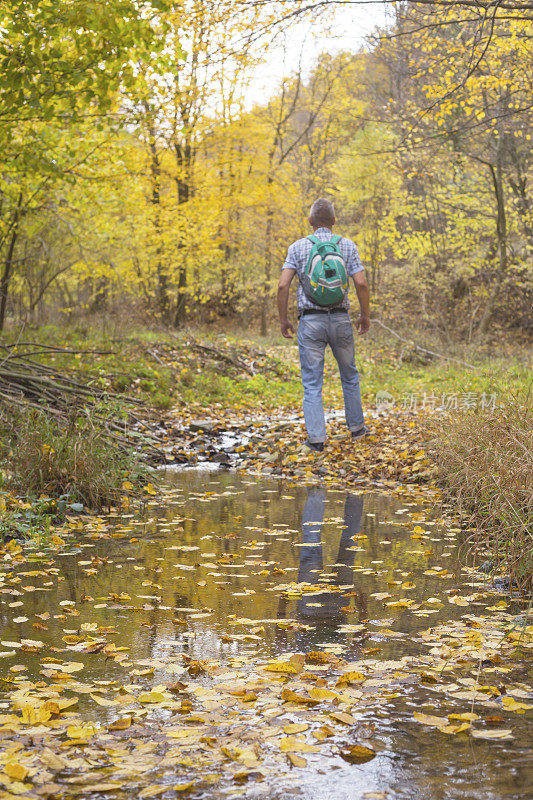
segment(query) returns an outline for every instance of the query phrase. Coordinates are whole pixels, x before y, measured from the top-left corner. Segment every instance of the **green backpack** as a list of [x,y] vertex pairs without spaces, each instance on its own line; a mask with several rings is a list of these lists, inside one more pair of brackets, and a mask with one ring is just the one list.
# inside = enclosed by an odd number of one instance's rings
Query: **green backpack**
[[322,241],[313,235],[306,238],[313,244],[301,282],[304,292],[310,300],[322,306],[331,306],[339,304],[343,301],[348,287],[348,281],[345,262],[338,245],[342,237],[334,235],[331,240]]

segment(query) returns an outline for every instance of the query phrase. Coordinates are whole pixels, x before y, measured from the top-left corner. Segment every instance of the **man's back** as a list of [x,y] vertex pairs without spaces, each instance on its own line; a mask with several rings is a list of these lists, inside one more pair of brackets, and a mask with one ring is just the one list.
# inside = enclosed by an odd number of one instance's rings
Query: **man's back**
[[[297,306],[299,312],[305,309],[322,308],[318,304],[313,302],[304,292],[301,279],[305,271],[313,245],[310,239],[306,237],[298,240],[289,246],[283,269],[291,269],[296,271],[299,281],[297,292]],[[347,275],[351,276],[364,269],[361,263],[356,245],[352,240],[342,237],[337,245],[345,262]],[[329,241],[334,236],[330,228],[320,227],[314,231],[314,236],[321,241]],[[349,302],[347,293],[339,307],[349,309]]]

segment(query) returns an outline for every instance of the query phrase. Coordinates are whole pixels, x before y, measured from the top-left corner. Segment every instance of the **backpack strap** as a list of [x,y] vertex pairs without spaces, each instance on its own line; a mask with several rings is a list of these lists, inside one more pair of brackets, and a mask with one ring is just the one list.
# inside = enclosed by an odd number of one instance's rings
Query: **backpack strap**
[[310,235],[305,237],[314,244],[325,244],[330,243],[336,245],[340,242],[343,237],[338,235],[333,235],[330,240],[322,240],[314,235]]

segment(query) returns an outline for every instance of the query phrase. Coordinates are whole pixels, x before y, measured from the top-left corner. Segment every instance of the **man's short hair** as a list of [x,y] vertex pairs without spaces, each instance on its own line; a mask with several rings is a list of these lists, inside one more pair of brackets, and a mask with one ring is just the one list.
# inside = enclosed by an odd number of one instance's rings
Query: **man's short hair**
[[319,198],[311,206],[309,217],[310,223],[315,227],[331,227],[335,221],[335,212],[333,204],[331,201],[325,198]]

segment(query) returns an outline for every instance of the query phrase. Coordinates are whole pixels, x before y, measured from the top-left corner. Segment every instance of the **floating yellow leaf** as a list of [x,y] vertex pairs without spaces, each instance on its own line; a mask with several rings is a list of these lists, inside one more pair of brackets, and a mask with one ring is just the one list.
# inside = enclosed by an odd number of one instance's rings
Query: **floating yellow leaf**
[[85,739],[96,734],[97,730],[94,726],[90,725],[72,725],[67,728],[67,737],[73,739]]
[[365,746],[356,744],[351,746],[345,746],[340,752],[341,757],[345,760],[351,763],[363,763],[372,759],[376,756],[376,752],[372,749]]
[[386,606],[392,608],[409,608],[413,604],[414,600],[401,599],[400,600],[387,603],[386,602]]
[[83,641],[83,637],[82,637],[75,635],[70,635],[62,637],[62,641],[63,641],[67,644],[77,644]]
[[283,731],[288,735],[299,733],[306,731],[309,727],[309,725],[305,723],[300,724],[296,723],[291,724],[283,725]]
[[281,694],[281,698],[284,702],[288,702],[298,704],[316,704],[318,701],[315,699],[301,695],[288,688],[284,688]]
[[468,722],[463,722],[456,725],[450,724],[443,727],[439,727],[440,731],[447,734],[452,734],[454,735],[465,731],[471,729],[471,724]]
[[309,651],[305,656],[305,662],[311,664],[327,664],[338,660],[330,654],[322,651]]
[[149,798],[156,797],[160,795],[171,788],[167,785],[152,785],[144,789],[139,793],[138,797],[144,799]]
[[24,781],[24,780],[28,774],[28,769],[20,763],[16,762],[9,762],[4,767],[4,772],[13,780],[20,781]]
[[533,705],[524,703],[518,702],[511,696],[504,696],[502,699],[502,704],[505,709],[512,711],[517,711],[522,713],[524,711],[533,709]]
[[487,730],[472,730],[471,734],[473,738],[481,739],[494,740],[507,740],[513,738],[512,733],[512,729],[491,729]]
[[67,768],[68,762],[64,759],[57,755],[49,748],[45,748],[40,755],[40,761],[49,769],[53,771],[60,771]]
[[21,645],[30,648],[34,648],[41,649],[44,645],[45,644],[41,641],[37,640],[25,639],[21,639]]
[[356,719],[351,715],[345,712],[338,711],[340,712],[334,712],[329,715],[331,718],[344,724],[351,725],[356,724]]
[[308,693],[311,698],[318,701],[331,701],[337,698],[338,696],[335,692],[321,687],[315,687],[310,689]]
[[108,730],[114,731],[115,730],[124,730],[128,729],[131,725],[132,719],[131,717],[123,717],[125,718],[120,718],[116,720],[108,725]]
[[280,745],[281,752],[320,752],[320,748],[314,745],[310,745],[302,739],[292,736],[281,738]]
[[51,711],[38,706],[34,706],[27,704],[22,707],[22,721],[30,726],[48,721],[51,717]]
[[364,681],[366,676],[361,673],[357,671],[350,671],[340,676],[336,682],[336,686],[347,685]]
[[118,705],[119,701],[102,697],[96,694],[91,693],[90,696],[98,705],[103,706],[112,707]]
[[300,670],[292,663],[279,661],[269,662],[269,663],[262,668],[266,671],[283,674],[297,674]]
[[161,692],[156,691],[152,690],[152,691],[141,693],[138,697],[138,701],[143,704],[157,703],[165,701],[167,699],[165,695]]
[[[58,712],[53,713],[61,713],[77,705],[78,703],[78,698],[64,698],[53,701],[58,707]],[[47,701],[45,704],[45,708],[47,705],[47,703],[52,701]]]
[[454,595],[456,596],[452,596],[448,597],[448,601],[452,604],[454,604],[460,606],[465,607],[470,605],[470,601],[465,598],[458,595]]
[[288,757],[290,761],[294,766],[302,768],[307,766],[307,762],[305,758],[294,753],[288,753]]
[[414,712],[413,716],[415,720],[423,724],[431,726],[442,727],[446,726],[448,724],[448,720],[446,717],[442,717],[430,715],[418,712]]
[[47,663],[46,665],[48,669],[51,669],[68,674],[71,674],[80,671],[85,667],[84,663],[80,662],[65,662],[61,664],[53,662],[54,663]]

